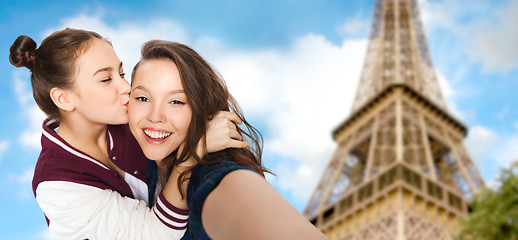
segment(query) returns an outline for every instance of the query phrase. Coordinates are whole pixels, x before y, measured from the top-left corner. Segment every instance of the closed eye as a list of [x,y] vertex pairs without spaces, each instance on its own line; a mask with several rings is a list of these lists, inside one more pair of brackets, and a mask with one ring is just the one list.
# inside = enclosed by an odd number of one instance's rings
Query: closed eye
[[103,82],[108,82],[112,80],[112,78],[106,78],[108,79],[104,79],[100,81],[102,82],[105,83]]
[[171,103],[176,105],[177,104],[182,105],[186,104],[185,103],[179,100],[174,100],[169,103]]
[[126,74],[124,73],[120,73],[120,77],[124,79]]

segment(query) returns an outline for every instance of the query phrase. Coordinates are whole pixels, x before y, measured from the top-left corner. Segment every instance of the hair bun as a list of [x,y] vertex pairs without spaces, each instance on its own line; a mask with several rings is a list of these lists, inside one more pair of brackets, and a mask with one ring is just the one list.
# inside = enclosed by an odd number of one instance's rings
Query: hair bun
[[29,37],[24,35],[20,35],[14,42],[10,48],[9,60],[11,64],[17,67],[25,67],[32,70],[36,60],[35,51],[36,53],[36,43],[33,39]]

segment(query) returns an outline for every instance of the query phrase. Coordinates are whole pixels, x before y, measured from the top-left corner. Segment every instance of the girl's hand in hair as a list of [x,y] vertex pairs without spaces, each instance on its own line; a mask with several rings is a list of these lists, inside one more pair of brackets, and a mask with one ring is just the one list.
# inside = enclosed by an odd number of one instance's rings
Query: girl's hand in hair
[[[207,131],[205,138],[200,139],[197,149],[197,152],[201,158],[207,153],[217,152],[223,150],[227,148],[246,148],[249,144],[248,142],[242,141],[242,137],[237,130],[236,124],[241,124],[242,122],[238,115],[232,112],[226,111],[219,112],[209,121]],[[205,143],[203,140],[205,139]]]

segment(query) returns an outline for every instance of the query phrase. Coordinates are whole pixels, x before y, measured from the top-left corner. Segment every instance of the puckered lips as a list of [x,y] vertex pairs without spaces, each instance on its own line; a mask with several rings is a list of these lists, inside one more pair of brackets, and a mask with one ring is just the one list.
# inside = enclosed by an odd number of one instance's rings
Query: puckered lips
[[172,134],[171,132],[166,131],[158,129],[150,128],[144,128],[143,130],[143,134],[146,141],[151,144],[160,144],[166,141]]

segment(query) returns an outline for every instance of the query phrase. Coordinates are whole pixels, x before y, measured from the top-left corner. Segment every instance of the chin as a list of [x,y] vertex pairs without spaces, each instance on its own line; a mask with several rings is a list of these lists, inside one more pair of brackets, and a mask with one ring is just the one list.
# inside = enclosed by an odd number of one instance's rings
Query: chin
[[167,157],[167,155],[159,154],[158,154],[155,152],[148,152],[144,151],[145,156],[149,159],[154,161],[158,163],[160,162]]
[[121,120],[116,120],[111,122],[111,123],[108,124],[112,125],[117,125],[126,124],[128,123],[127,119],[119,119]]

